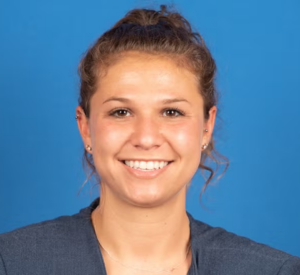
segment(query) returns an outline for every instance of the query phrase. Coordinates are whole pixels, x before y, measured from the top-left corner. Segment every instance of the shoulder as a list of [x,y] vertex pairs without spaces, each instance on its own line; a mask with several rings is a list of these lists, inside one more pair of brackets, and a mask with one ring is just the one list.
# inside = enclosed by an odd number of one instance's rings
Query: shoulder
[[[82,265],[86,266],[90,263],[89,259],[100,256],[94,255],[90,251],[97,255],[98,247],[94,237],[93,229],[89,214],[89,208],[85,208],[75,215],[69,216],[64,216],[23,227],[4,234],[0,234],[0,274],[6,274],[1,269],[6,269],[8,274],[38,274],[63,274],[62,270],[69,269],[68,272],[71,272],[71,270],[82,270]],[[75,271],[67,274],[79,274]],[[82,264],[82,259],[85,259],[84,263]]]
[[19,247],[19,251],[23,247],[29,245],[29,249],[35,248],[33,247],[34,242],[37,246],[45,246],[49,247],[54,241],[68,239],[73,238],[75,235],[77,238],[81,236],[80,232],[86,227],[86,223],[90,222],[89,218],[83,219],[80,214],[76,214],[72,216],[61,216],[54,219],[41,222],[22,227],[6,233],[0,234],[0,246],[1,250],[11,250],[15,247]]
[[[214,269],[215,273],[212,274],[268,274],[300,274],[300,258],[293,256],[264,244],[259,243],[245,237],[239,236],[224,229],[219,227],[213,227],[202,222],[194,219],[190,216],[191,229],[193,241],[192,242],[194,252],[199,264],[200,261],[203,266],[208,265]],[[224,273],[224,270],[228,270],[228,272]]]

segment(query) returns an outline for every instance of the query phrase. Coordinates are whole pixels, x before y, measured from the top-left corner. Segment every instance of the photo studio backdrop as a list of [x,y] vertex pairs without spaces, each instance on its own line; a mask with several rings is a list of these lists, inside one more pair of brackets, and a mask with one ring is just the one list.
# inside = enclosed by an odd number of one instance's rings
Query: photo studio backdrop
[[148,7],[173,3],[203,36],[218,65],[217,86],[220,93],[219,118],[215,131],[216,146],[221,153],[228,157],[231,163],[227,173],[207,190],[200,203],[199,194],[204,182],[200,172],[194,177],[187,198],[187,209],[194,217],[214,226],[219,226],[235,233],[269,245],[295,255],[300,256],[300,89],[300,2],[295,0],[260,0],[164,1],[127,1],[73,0],[31,1],[12,0],[1,1],[0,10],[0,179],[0,234],[19,227],[64,215],[71,215],[90,204],[98,195],[99,189],[92,183],[88,184],[77,194],[85,179],[81,162],[83,147],[75,119],[79,85],[77,70],[78,63],[87,48],[130,9],[137,7]]

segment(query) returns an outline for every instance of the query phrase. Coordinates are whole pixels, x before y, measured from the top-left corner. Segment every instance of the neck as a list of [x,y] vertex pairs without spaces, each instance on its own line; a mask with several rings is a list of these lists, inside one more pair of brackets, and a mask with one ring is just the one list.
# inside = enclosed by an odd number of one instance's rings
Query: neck
[[119,199],[115,199],[106,191],[105,196],[101,198],[99,206],[92,212],[92,221],[95,228],[96,234],[101,246],[122,263],[132,264],[134,266],[138,263],[142,263],[141,267],[153,269],[153,266],[164,267],[172,265],[184,259],[189,243],[190,235],[189,220],[185,210],[185,190],[161,206],[144,208],[131,205]]

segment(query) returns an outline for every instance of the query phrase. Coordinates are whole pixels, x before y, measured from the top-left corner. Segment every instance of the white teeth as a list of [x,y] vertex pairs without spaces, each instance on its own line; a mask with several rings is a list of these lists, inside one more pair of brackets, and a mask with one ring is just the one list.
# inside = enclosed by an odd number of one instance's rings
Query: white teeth
[[139,165],[139,168],[144,169],[146,169],[147,165],[148,164],[144,161],[141,161]]
[[130,167],[135,169],[144,170],[155,170],[160,169],[168,165],[168,162],[160,161],[139,161],[125,160],[125,164]]
[[150,162],[147,162],[147,170],[153,170],[154,166],[154,164],[151,160]]

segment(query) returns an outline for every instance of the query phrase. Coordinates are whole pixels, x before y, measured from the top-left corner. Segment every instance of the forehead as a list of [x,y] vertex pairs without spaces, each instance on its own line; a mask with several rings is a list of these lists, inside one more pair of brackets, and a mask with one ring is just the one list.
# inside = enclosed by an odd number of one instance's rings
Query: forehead
[[171,56],[158,55],[136,52],[128,52],[123,54],[114,60],[112,64],[109,65],[105,71],[105,74],[99,77],[98,88],[103,92],[109,88],[112,89],[116,87],[117,89],[124,88],[124,89],[128,86],[143,86],[143,89],[154,86],[155,85],[156,89],[161,90],[174,87],[188,89],[198,89],[198,79],[194,73],[182,66],[178,65]]

